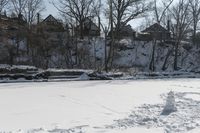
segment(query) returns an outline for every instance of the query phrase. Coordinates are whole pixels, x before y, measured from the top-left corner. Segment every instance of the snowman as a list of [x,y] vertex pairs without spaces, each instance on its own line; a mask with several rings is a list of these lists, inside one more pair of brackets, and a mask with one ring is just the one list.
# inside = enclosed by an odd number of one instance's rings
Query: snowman
[[175,103],[175,96],[173,91],[170,91],[168,94],[166,101],[165,107],[164,108],[162,112],[163,115],[168,115],[173,112],[177,111],[177,109]]

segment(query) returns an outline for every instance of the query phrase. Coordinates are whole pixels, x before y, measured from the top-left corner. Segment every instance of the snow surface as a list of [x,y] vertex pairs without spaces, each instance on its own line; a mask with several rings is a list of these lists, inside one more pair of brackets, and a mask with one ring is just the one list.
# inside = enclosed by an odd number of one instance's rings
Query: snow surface
[[[0,132],[27,133],[62,133],[60,132],[69,133],[131,133],[135,132],[140,133],[182,133],[187,132],[191,133],[200,131],[200,83],[199,85],[200,79],[174,79],[168,80],[161,79],[163,80],[142,80],[104,81],[82,81],[60,82],[48,82],[26,83],[18,83],[0,84]],[[163,109],[166,101],[166,97],[169,91],[174,91],[175,95],[177,111],[167,115],[160,115]]]

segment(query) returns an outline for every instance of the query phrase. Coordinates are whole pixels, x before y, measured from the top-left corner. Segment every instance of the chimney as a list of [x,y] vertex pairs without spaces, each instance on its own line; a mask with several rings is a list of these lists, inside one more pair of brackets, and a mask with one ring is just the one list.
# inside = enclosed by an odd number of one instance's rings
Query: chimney
[[170,20],[168,20],[167,23],[167,29],[169,33],[170,31]]
[[41,14],[37,13],[37,24],[41,23],[40,22],[40,15]]

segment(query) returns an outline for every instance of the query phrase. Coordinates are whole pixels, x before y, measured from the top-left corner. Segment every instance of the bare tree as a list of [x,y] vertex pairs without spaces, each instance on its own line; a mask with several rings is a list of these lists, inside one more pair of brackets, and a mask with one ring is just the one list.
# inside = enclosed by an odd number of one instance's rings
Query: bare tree
[[9,1],[10,0],[0,0],[0,12],[1,14],[3,10],[4,12],[4,9],[7,5]]
[[113,24],[114,23],[113,10],[113,0],[109,0],[109,22],[110,26],[111,38],[110,46],[109,53],[106,64],[106,70],[107,72],[107,67],[109,66],[107,66],[110,60],[110,67],[112,67],[113,58],[114,52],[114,31],[113,33],[114,29]]
[[[93,8],[92,14],[94,14],[94,17],[95,15],[98,20],[98,28],[100,32],[101,30],[100,31],[101,27],[101,13],[102,9],[101,11],[102,7],[102,0],[100,0],[96,1],[94,0],[92,6],[92,10]],[[96,70],[97,66],[97,61],[96,58],[97,60],[96,53],[96,43],[93,43],[94,47],[94,67]]]
[[[163,20],[164,22],[164,18],[166,15],[167,10],[169,9],[174,0],[161,0],[163,1],[154,0],[153,3],[154,7],[153,8],[153,12],[157,23],[160,24]],[[149,69],[153,71],[155,71],[155,51],[157,42],[156,38],[153,38],[152,54],[151,59],[149,66]],[[158,7],[158,2],[160,2],[159,5]],[[164,65],[166,64],[165,62]]]
[[164,15],[165,16],[167,11],[170,7],[174,0],[162,0],[161,3],[160,2],[158,7],[158,0],[155,0],[153,1],[154,5],[154,9],[153,7],[154,11],[154,15],[156,19],[156,22],[160,24],[160,22],[164,19]]
[[11,0],[12,9],[13,9],[15,14],[19,15],[23,15],[25,20],[26,20],[29,26],[36,20],[37,13],[39,13],[45,9],[44,2],[44,0]]
[[[200,0],[189,0],[189,9],[192,16],[193,29],[193,33],[192,38],[193,36],[192,41],[193,39],[193,44],[196,45],[196,36],[198,23],[200,20]],[[198,45],[197,46],[198,48]]]
[[95,0],[58,0],[58,3],[55,3],[55,1],[51,1],[52,4],[57,8],[59,12],[63,14],[72,19],[79,24],[80,35],[82,39],[83,37],[84,20],[88,17],[93,17],[93,15],[91,14],[93,10],[92,5],[94,1]]
[[23,14],[27,4],[28,0],[11,0],[11,2],[12,8],[15,14],[20,15],[18,14]]
[[116,32],[117,33],[119,32],[120,28],[124,26],[129,22],[134,19],[140,16],[148,10],[150,9],[150,3],[146,3],[148,2],[145,0],[112,0],[113,8],[113,13],[112,11],[113,17],[113,21],[115,26]]
[[33,32],[31,28],[31,26],[36,19],[37,14],[44,10],[45,6],[44,8],[43,2],[45,1],[41,0],[11,0],[11,8],[15,11],[13,12],[19,16],[17,17],[22,17],[23,15],[23,18],[27,23],[28,24],[26,28],[26,25],[23,30],[28,34],[24,35],[25,38],[26,36],[27,44],[27,54],[29,54],[30,48],[30,46],[33,44],[29,44],[32,42],[30,36],[32,36],[32,32]]
[[138,17],[141,17],[146,11],[150,9],[150,3],[146,3],[148,2],[145,0],[108,0],[108,6],[109,4],[108,11],[107,9],[109,15],[108,16],[110,23],[110,37],[111,35],[110,49],[108,55],[108,61],[111,68],[112,68],[112,63],[114,59],[115,55],[118,42],[120,38],[120,29],[126,25],[128,23]]
[[25,10],[24,11],[24,15],[26,16],[24,16],[29,26],[33,24],[32,23],[36,20],[37,14],[42,12],[42,10],[43,12],[45,8],[44,4],[44,0],[28,0],[26,6]]
[[175,53],[174,58],[174,70],[178,70],[178,61],[179,49],[179,45],[180,45],[182,40],[184,39],[186,34],[187,34],[188,29],[192,21],[189,14],[189,1],[187,0],[179,0],[179,2],[175,5],[174,5],[170,11],[172,16],[172,19],[174,23],[172,28],[174,36],[175,41],[175,45],[174,52]]

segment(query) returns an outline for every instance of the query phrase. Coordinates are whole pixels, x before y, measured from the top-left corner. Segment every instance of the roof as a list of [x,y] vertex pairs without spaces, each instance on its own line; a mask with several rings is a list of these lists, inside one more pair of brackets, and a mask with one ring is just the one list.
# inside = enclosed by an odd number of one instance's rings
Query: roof
[[89,18],[85,18],[84,22],[84,26],[89,29],[94,30],[99,30],[99,27],[90,19]]
[[[127,37],[133,37],[136,32],[134,29],[132,29],[131,25],[127,24],[129,25],[121,25],[120,29],[118,30],[120,31],[116,31],[116,29],[115,27],[113,32],[116,34],[117,33],[117,34],[120,38]],[[111,34],[111,30],[109,33],[109,37]]]
[[59,21],[55,18],[50,14],[50,15],[46,17],[43,21],[44,22],[57,22]]
[[132,29],[131,25],[126,25],[122,27],[121,26],[120,32],[126,32],[130,34],[134,33],[132,32],[136,32],[136,31]]
[[168,30],[159,24],[157,23],[154,24],[142,31],[143,32],[168,32]]

